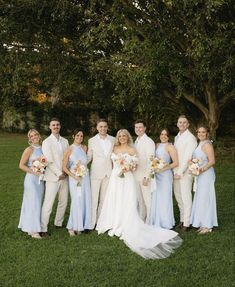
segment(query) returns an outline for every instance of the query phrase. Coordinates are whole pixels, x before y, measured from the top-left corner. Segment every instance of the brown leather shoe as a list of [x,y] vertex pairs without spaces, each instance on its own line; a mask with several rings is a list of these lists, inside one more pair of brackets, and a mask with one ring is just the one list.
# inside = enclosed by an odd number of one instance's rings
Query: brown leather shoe
[[53,226],[57,229],[59,229],[63,228],[63,226],[59,226],[55,225]]
[[185,232],[189,231],[189,227],[183,226],[181,227],[181,231]]
[[180,222],[179,224],[175,226],[175,229],[181,229],[183,226],[183,222]]
[[48,232],[41,232],[39,233],[41,237],[49,237],[50,236]]

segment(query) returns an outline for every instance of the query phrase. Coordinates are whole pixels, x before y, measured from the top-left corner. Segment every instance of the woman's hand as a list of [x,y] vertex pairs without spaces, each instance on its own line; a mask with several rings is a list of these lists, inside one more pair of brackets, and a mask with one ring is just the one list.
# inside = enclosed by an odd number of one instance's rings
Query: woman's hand
[[40,175],[41,177],[42,173],[37,171],[33,171],[32,174],[34,174],[34,175],[39,177]]
[[72,178],[79,182],[81,181],[82,177],[79,176],[71,175]]
[[200,167],[199,170],[199,174],[200,174],[204,172],[209,168],[206,167]]

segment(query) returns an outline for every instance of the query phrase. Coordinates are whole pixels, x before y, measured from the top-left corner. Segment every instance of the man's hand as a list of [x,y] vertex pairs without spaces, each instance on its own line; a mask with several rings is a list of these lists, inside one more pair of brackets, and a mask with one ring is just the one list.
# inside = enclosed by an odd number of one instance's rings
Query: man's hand
[[66,178],[66,174],[64,172],[63,174],[59,176],[59,180],[64,180]]
[[144,186],[148,186],[149,180],[148,178],[144,177],[143,181],[142,182],[143,187]]
[[174,175],[174,179],[178,180],[182,178],[180,175],[176,174]]

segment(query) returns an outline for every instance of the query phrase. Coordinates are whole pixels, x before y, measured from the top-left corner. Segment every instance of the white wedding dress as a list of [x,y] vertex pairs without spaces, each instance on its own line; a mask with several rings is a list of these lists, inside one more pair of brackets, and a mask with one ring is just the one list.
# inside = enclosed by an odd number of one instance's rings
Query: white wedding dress
[[125,242],[125,243],[130,249],[144,258],[149,259],[159,259],[168,257],[172,252],[182,244],[182,240],[175,231],[154,227],[144,223],[139,217],[137,209],[137,184],[132,172],[126,172],[123,178],[119,177],[120,170],[115,160],[118,156],[112,152],[113,167],[105,198],[99,219],[98,220],[96,228],[98,235],[107,231],[109,236],[117,236]]

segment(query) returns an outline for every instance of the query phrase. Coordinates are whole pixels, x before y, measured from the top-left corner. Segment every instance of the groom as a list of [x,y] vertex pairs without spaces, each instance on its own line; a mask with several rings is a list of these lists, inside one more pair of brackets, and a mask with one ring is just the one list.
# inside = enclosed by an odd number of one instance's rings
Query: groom
[[59,119],[53,117],[50,122],[49,127],[51,131],[51,135],[44,140],[42,144],[42,150],[44,155],[49,163],[47,167],[45,172],[44,179],[46,182],[45,196],[42,208],[41,221],[41,230],[42,228],[41,236],[48,236],[47,229],[48,231],[48,224],[53,205],[58,192],[58,203],[56,215],[54,223],[55,227],[62,227],[62,225],[67,204],[68,194],[68,181],[66,176],[62,169],[63,153],[69,147],[68,140],[60,136],[60,132],[61,126]]
[[91,180],[92,208],[92,228],[95,228],[98,218],[100,214],[103,203],[105,196],[107,187],[112,169],[111,155],[115,141],[115,138],[107,134],[108,128],[108,123],[106,119],[98,119],[96,128],[99,134],[89,139],[88,144],[88,162],[92,161],[91,166],[91,172],[90,176]]
[[135,145],[137,152],[139,162],[138,163],[137,169],[135,172],[135,177],[139,185],[140,189],[140,193],[138,194],[139,208],[140,217],[147,222],[149,218],[151,203],[151,193],[149,180],[150,168],[149,162],[151,156],[155,155],[155,144],[153,140],[145,134],[146,128],[146,123],[142,120],[137,120],[134,127],[137,138],[135,142]]

